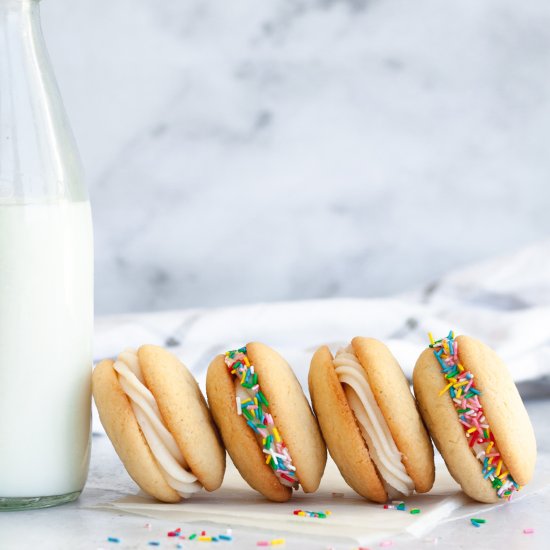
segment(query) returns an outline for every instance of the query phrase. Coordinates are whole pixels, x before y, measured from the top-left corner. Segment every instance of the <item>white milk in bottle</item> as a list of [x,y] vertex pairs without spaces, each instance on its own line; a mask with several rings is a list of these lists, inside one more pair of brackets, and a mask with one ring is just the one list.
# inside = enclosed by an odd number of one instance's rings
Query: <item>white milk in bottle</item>
[[40,28],[37,0],[0,0],[0,511],[44,507],[75,500],[82,490],[87,477],[90,449],[90,430],[93,311],[93,254],[91,214],[78,155],[47,56]]
[[88,461],[90,409],[90,386],[92,311],[92,242],[90,209],[87,202],[61,202],[48,204],[0,205],[0,488],[2,497],[26,497],[67,494],[80,490],[85,482]]

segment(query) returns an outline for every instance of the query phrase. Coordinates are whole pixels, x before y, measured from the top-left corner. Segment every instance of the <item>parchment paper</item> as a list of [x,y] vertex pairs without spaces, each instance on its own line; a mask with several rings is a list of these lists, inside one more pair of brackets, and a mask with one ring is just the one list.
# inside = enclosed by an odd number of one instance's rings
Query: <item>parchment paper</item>
[[[229,461],[223,488],[213,493],[203,492],[180,504],[161,504],[143,495],[130,496],[102,505],[102,507],[174,522],[212,522],[229,526],[245,526],[272,530],[277,533],[298,533],[332,539],[351,539],[361,545],[384,539],[391,539],[405,532],[420,538],[459,508],[465,505],[469,515],[479,510],[487,511],[491,506],[477,504],[465,497],[442,465],[438,465],[435,488],[427,495],[416,495],[406,499],[407,511],[385,510],[382,505],[370,503],[360,497],[349,488],[340,475],[334,463],[329,459],[320,489],[315,494],[305,494],[299,490],[288,503],[270,503],[249,488]],[[325,519],[294,516],[295,509],[318,511],[331,510],[331,515]],[[421,509],[421,514],[411,515],[409,510],[414,507]]]

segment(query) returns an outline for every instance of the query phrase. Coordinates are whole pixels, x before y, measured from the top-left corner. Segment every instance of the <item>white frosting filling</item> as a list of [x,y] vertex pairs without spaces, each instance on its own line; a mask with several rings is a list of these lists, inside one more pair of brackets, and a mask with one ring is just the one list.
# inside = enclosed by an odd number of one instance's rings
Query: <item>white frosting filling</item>
[[146,440],[168,485],[184,498],[189,498],[192,494],[201,490],[202,486],[195,476],[190,472],[183,456],[174,438],[164,424],[154,396],[145,385],[136,351],[130,349],[120,353],[113,367],[119,375],[119,383],[130,400],[134,413]]
[[410,495],[414,488],[414,483],[407,473],[402,462],[402,456],[395,443],[385,419],[376,401],[366,375],[351,345],[338,351],[333,361],[338,378],[344,389],[348,402],[358,421],[362,435],[367,444],[370,455],[385,483],[391,488],[403,495]]

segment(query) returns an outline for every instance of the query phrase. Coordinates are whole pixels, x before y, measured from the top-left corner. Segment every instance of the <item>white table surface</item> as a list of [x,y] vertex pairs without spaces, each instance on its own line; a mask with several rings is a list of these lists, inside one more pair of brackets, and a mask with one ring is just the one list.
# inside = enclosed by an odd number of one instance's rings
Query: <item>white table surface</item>
[[[100,548],[112,550],[151,548],[148,541],[160,541],[160,548],[176,548],[176,542],[166,536],[168,531],[180,526],[185,532],[205,530],[209,533],[225,532],[218,524],[177,524],[93,508],[96,504],[109,502],[126,495],[136,493],[136,486],[126,473],[106,436],[94,435],[89,481],[80,499],[76,502],[55,508],[32,511],[0,513],[0,549],[51,549],[96,550]],[[550,490],[546,489],[507,505],[482,513],[487,522],[481,529],[473,528],[464,517],[440,524],[430,533],[417,540],[409,536],[393,539],[393,548],[412,548],[425,549],[434,546],[448,548],[518,548],[523,549],[548,548],[550,501]],[[539,460],[537,466],[537,475],[547,478],[550,471],[550,427],[547,419],[550,414],[550,400],[537,400],[527,404],[536,429],[539,447]],[[285,534],[286,548],[298,548],[302,550],[325,549],[332,546],[339,550],[355,548],[354,544]],[[233,527],[234,540],[230,548],[257,549],[256,541],[272,538],[282,533]],[[208,549],[213,543],[181,542],[184,549],[195,547]],[[121,542],[117,544],[106,542],[109,536],[119,537]],[[536,529],[533,535],[523,535],[523,529],[530,527]],[[147,522],[152,524],[151,532],[144,526]],[[458,510],[453,517],[461,515]],[[378,549],[378,544],[369,546]]]

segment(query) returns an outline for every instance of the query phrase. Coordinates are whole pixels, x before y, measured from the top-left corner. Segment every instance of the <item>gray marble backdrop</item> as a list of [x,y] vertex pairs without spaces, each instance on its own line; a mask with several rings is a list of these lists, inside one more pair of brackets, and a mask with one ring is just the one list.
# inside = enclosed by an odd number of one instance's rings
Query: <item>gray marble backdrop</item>
[[470,262],[516,249],[550,235],[550,3],[545,0],[364,1],[360,0],[47,0],[42,3],[44,33],[87,171],[95,218],[97,312],[104,313],[316,297],[385,295],[417,287]]

